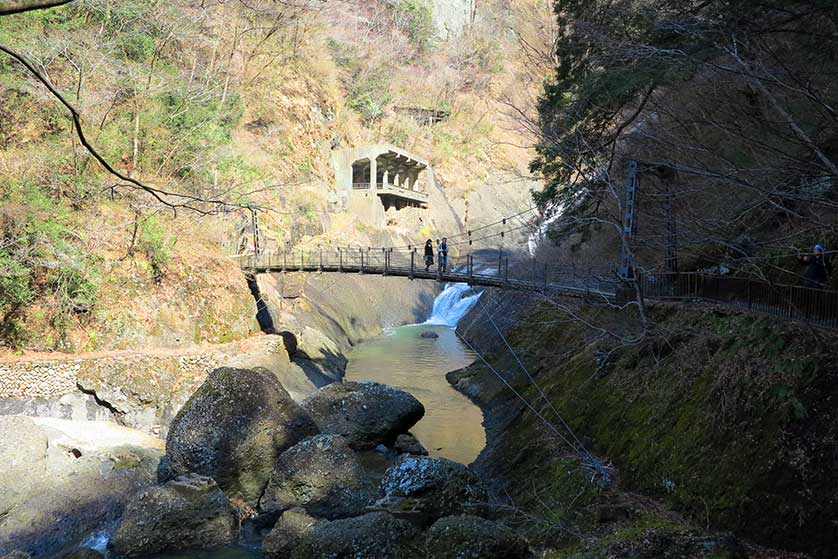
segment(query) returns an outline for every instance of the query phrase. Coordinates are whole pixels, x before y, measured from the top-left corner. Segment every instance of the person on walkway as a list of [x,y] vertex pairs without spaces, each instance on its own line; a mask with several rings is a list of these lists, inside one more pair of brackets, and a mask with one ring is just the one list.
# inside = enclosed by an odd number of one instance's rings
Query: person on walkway
[[814,254],[801,256],[798,256],[798,260],[801,265],[805,267],[803,274],[803,279],[802,283],[804,287],[817,288],[822,289],[826,288],[832,273],[832,262],[827,258],[825,249],[822,245],[818,244],[814,248]]
[[425,271],[428,272],[430,267],[434,262],[434,249],[432,240],[428,239],[425,244],[424,251]]
[[441,272],[445,272],[447,268],[448,252],[447,237],[443,237],[443,238],[438,248],[439,257],[439,268]]

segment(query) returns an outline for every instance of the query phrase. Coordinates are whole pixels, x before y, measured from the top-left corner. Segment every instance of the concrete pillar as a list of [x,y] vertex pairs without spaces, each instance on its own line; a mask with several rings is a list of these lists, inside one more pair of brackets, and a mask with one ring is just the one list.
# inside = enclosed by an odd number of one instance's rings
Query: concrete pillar
[[390,169],[388,165],[386,163],[382,162],[382,166],[384,167],[382,185],[382,187],[386,187],[389,181],[389,177]]
[[374,158],[370,158],[370,183],[373,190],[377,188],[377,160]]

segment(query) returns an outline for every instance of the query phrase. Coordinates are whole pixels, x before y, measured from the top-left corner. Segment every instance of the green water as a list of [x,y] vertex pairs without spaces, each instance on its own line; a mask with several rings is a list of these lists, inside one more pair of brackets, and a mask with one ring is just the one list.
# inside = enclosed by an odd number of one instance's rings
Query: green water
[[[429,451],[431,456],[448,458],[466,464],[473,461],[485,445],[485,433],[482,425],[483,417],[480,409],[451,387],[445,378],[446,373],[466,366],[473,362],[474,357],[457,338],[453,329],[447,327],[416,325],[393,329],[378,338],[361,344],[348,355],[349,361],[345,380],[368,380],[390,385],[408,391],[423,403],[426,411],[425,417],[411,430]],[[435,339],[420,338],[421,333],[431,330],[440,336]]]

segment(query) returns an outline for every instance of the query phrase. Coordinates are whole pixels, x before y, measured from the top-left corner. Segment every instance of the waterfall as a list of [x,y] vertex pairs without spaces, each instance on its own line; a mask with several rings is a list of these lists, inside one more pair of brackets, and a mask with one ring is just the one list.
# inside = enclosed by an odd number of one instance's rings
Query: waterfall
[[441,294],[435,299],[431,316],[424,324],[429,325],[438,325],[452,327],[456,327],[461,318],[475,305],[483,292],[474,292],[472,287],[463,283],[448,283]]

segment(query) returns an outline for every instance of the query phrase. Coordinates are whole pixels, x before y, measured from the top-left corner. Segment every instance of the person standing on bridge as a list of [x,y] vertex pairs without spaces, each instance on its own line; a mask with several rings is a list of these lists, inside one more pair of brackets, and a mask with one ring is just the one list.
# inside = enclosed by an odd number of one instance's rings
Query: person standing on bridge
[[448,252],[447,237],[444,237],[438,247],[438,251],[439,267],[440,272],[445,272],[447,267]]
[[434,264],[434,249],[432,240],[429,238],[425,244],[424,251],[425,269],[427,273],[429,270],[430,266]]
[[803,286],[806,287],[823,289],[827,287],[828,282],[832,273],[832,263],[826,256],[825,248],[818,243],[814,248],[814,254],[810,255],[800,256],[798,258],[799,263],[805,267],[803,274]]

